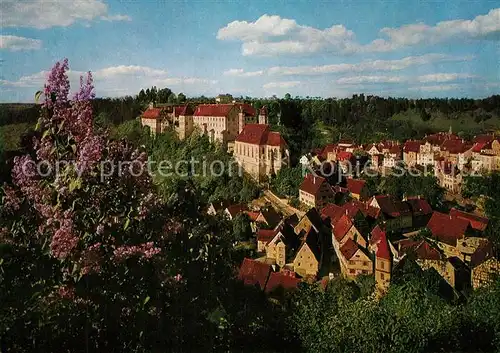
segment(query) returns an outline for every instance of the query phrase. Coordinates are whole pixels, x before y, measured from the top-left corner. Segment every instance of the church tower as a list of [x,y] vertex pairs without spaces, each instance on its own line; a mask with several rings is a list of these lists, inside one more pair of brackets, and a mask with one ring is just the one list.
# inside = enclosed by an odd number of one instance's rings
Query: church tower
[[267,108],[268,107],[264,106],[259,110],[258,123],[261,124],[268,124],[268,119]]
[[380,241],[377,248],[376,252],[375,267],[375,281],[376,293],[377,297],[379,297],[386,293],[388,289],[391,277],[392,263],[391,254],[387,240],[385,231],[381,232]]

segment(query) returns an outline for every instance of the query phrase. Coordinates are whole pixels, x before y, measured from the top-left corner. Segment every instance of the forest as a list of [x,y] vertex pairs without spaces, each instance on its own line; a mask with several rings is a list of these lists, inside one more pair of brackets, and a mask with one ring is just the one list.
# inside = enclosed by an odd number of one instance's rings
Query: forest
[[[399,269],[398,279],[379,302],[372,299],[373,279],[362,277],[352,283],[339,277],[325,284],[302,284],[297,291],[288,293],[278,290],[268,296],[259,289],[245,286],[235,279],[237,268],[248,251],[234,246],[237,241],[232,223],[219,216],[208,216],[205,211],[209,201],[231,197],[234,202],[246,202],[259,195],[259,187],[243,177],[225,173],[216,177],[165,178],[155,172],[138,174],[133,169],[121,176],[113,174],[102,180],[103,162],[112,165],[133,160],[136,167],[143,167],[149,158],[175,161],[195,156],[229,162],[230,156],[221,148],[196,135],[182,143],[171,131],[153,139],[135,118],[150,99],[94,100],[92,76],[86,79],[73,100],[68,97],[67,60],[52,68],[42,104],[17,115],[2,115],[3,135],[10,135],[6,127],[16,124],[29,124],[31,131],[22,133],[14,146],[4,147],[6,139],[2,139],[2,179],[0,215],[0,352],[296,352],[443,352],[472,351],[494,352],[500,350],[500,282],[457,298],[444,289],[442,280],[432,271],[422,272],[409,261]],[[441,111],[437,100],[416,102],[357,96],[346,100],[333,100],[290,98],[251,101],[256,105],[269,105],[271,122],[288,134],[297,152],[341,137],[358,137],[353,129],[369,123],[379,133],[375,138],[385,138],[379,124],[396,127],[400,123],[390,119],[394,114],[421,109],[432,115]],[[499,116],[497,95],[481,101],[449,100],[449,116],[475,113],[480,108],[491,120]],[[52,167],[60,160],[71,161],[59,175],[27,173],[22,166],[45,159]],[[491,176],[485,184],[469,182],[467,191],[497,197],[497,176]],[[395,192],[402,192],[403,185],[395,184]],[[292,170],[287,178],[294,179],[296,171]],[[370,130],[364,127],[367,141]]]

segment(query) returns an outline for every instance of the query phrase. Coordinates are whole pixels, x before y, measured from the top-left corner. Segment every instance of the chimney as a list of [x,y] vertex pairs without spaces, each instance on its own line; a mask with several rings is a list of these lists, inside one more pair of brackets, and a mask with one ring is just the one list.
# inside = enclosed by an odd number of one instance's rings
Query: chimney
[[313,184],[315,184],[315,179],[316,179],[314,175],[313,177]]

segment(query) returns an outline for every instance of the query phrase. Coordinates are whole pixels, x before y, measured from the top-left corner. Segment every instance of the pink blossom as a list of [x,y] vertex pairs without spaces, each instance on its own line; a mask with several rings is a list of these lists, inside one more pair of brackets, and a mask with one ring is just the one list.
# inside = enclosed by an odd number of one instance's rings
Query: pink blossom
[[182,276],[181,274],[177,274],[177,275],[173,277],[175,281],[180,282],[182,280]]
[[80,173],[84,172],[89,169],[94,167],[100,160],[102,155],[103,145],[101,138],[97,136],[87,136],[79,145],[78,157],[77,164],[77,168]]
[[92,273],[96,273],[100,272],[101,266],[100,267],[101,257],[101,243],[99,242],[92,245],[85,250],[84,250],[81,258],[82,264],[82,268],[81,272],[83,275]]
[[116,261],[120,262],[125,260],[133,256],[140,256],[148,259],[161,252],[160,248],[154,246],[153,242],[142,243],[144,244],[134,245],[124,245],[119,247],[114,250],[114,257]]
[[58,287],[58,293],[61,298],[66,299],[74,300],[75,296],[75,292],[74,288],[66,285],[65,285]]
[[16,211],[20,208],[21,201],[19,197],[17,196],[16,191],[12,188],[6,185],[5,187],[4,185],[4,193],[3,202],[2,202],[4,210],[11,212]]
[[55,233],[53,237],[50,245],[51,251],[51,255],[59,259],[65,259],[77,245],[79,240],[73,233],[73,223],[71,219],[63,219],[60,223],[60,227]]

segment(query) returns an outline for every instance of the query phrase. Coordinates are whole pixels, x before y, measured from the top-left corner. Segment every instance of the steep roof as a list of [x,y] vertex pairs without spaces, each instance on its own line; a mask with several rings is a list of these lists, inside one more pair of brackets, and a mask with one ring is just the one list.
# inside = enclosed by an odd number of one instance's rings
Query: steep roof
[[488,224],[489,220],[488,218],[479,216],[474,214],[461,211],[455,208],[452,208],[449,213],[452,217],[457,217],[469,221],[471,228],[476,230],[483,231],[485,230]]
[[442,144],[440,148],[441,148],[441,150],[447,151],[450,153],[455,154],[462,153],[466,151],[472,147],[472,145],[468,143],[466,143],[462,140],[456,139],[451,139],[449,140],[445,140]]
[[413,214],[417,216],[421,215],[425,215],[429,214],[433,212],[432,208],[426,200],[418,197],[409,197],[406,202],[410,207]]
[[361,179],[356,179],[348,178],[347,181],[347,188],[351,193],[360,195],[364,187],[366,183],[366,181]]
[[266,243],[273,239],[274,237],[278,232],[277,230],[271,229],[259,229],[257,233],[257,240],[262,242],[266,242]]
[[353,158],[353,154],[351,152],[343,151],[339,151],[336,156],[337,160],[341,160],[342,161],[347,160],[351,160]]
[[410,239],[404,239],[399,242],[399,252],[406,254],[413,253],[417,259],[426,260],[443,260],[444,258],[440,251],[433,247],[427,242],[424,240],[417,241]]
[[236,141],[246,143],[258,145],[281,146],[287,146],[286,142],[283,138],[279,132],[273,132],[269,130],[269,125],[265,124],[246,124],[240,134],[236,137]]
[[238,279],[243,281],[247,285],[254,285],[258,284],[263,291],[265,287],[269,276],[271,272],[271,265],[251,259],[245,258],[239,270]]
[[482,143],[487,144],[485,143],[491,142],[495,139],[494,135],[488,134],[484,134],[482,135],[478,135],[474,137],[473,142],[476,143]]
[[324,178],[320,176],[315,176],[312,174],[307,174],[304,178],[304,179],[299,189],[309,194],[316,195],[319,191],[323,183],[327,183],[325,178]]
[[389,148],[389,153],[392,154],[397,154],[401,153],[401,146],[399,145],[394,145]]
[[469,225],[469,221],[464,219],[460,218],[434,211],[431,218],[427,224],[427,228],[431,231],[432,235],[438,239],[438,240],[450,245],[456,246],[457,240],[462,239]]
[[239,112],[241,108],[246,115],[255,116],[256,110],[251,105],[244,103],[231,103],[229,104],[201,104],[197,106],[194,112],[194,116],[206,116],[223,117],[227,117],[231,110],[235,109]]
[[235,204],[227,207],[226,210],[228,211],[232,218],[244,211],[247,210],[247,206],[243,204]]
[[265,292],[268,293],[280,287],[286,290],[291,290],[296,289],[299,283],[300,283],[300,279],[297,278],[291,274],[282,272],[272,272],[268,280],[267,284],[265,288]]
[[387,215],[391,217],[398,217],[410,213],[410,209],[408,205],[400,201],[395,199],[392,195],[376,195],[375,198],[382,212]]
[[223,200],[221,201],[215,201],[211,203],[212,206],[216,212],[223,210],[225,210],[228,206],[232,205],[231,204],[229,200]]
[[480,153],[483,148],[487,145],[487,142],[476,142],[473,147],[471,152]]
[[384,259],[389,260],[391,259],[391,255],[387,239],[385,232],[381,233],[380,241],[378,244],[376,253],[376,257]]
[[255,222],[260,214],[260,212],[248,211],[244,212],[247,214],[250,219],[250,220]]
[[369,242],[370,245],[374,245],[379,243],[383,238],[385,236],[385,232],[378,224],[371,232],[371,236]]
[[406,141],[403,148],[403,151],[407,153],[412,152],[416,152],[417,154],[420,150],[420,146],[422,145],[422,141],[412,141],[408,140],[410,141]]
[[476,250],[471,256],[470,264],[472,268],[473,268],[481,264],[492,257],[493,257],[494,253],[493,252],[493,247],[492,243],[488,240],[484,240],[486,241],[481,242],[479,246]]
[[353,224],[349,217],[344,214],[334,225],[333,232],[334,236],[337,241],[341,241],[352,226]]
[[320,230],[322,225],[323,225],[323,221],[320,214],[318,213],[317,209],[313,207],[314,208],[309,209],[305,215],[303,216],[306,217],[307,217],[314,227],[318,230]]
[[266,221],[269,226],[273,227],[273,228],[277,226],[281,220],[281,216],[272,207],[267,210],[261,210],[261,214]]
[[359,249],[358,244],[351,239],[349,238],[345,243],[340,249],[341,254],[343,255],[346,260],[350,260]]
[[142,117],[142,118],[151,119],[156,119],[160,117],[161,109],[162,108],[150,108],[143,112]]
[[334,204],[330,203],[329,203],[321,209],[321,216],[324,218],[329,218],[331,223],[334,224],[340,219],[344,213],[344,212],[343,208]]

